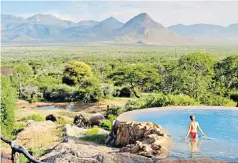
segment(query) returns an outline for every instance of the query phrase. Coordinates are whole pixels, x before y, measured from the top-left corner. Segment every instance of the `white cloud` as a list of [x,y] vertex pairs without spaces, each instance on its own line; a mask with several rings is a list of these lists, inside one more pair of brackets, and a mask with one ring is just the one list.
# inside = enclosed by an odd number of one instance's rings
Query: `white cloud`
[[48,10],[43,12],[35,13],[25,13],[20,16],[26,17],[33,16],[31,15],[42,13],[55,15],[57,17],[62,19],[69,20],[77,22],[81,20],[95,20],[100,21],[112,16],[123,22],[127,21],[138,14],[144,12],[148,13],[151,17],[151,18],[165,26],[177,24],[189,24],[204,23],[209,24],[228,25],[233,23],[237,23],[238,7],[238,2],[212,1],[203,2],[203,1],[198,2],[184,1],[148,1],[150,2],[142,1],[113,1],[109,2],[91,1],[72,1],[74,2],[69,2],[61,8],[55,8],[52,5],[52,10]]

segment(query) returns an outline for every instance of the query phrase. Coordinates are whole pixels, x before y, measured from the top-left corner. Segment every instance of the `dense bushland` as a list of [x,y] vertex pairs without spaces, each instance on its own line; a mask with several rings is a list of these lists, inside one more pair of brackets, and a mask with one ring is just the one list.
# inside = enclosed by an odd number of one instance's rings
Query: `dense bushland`
[[7,132],[11,130],[14,122],[15,99],[25,99],[30,102],[39,101],[66,102],[74,102],[87,103],[96,102],[102,99],[117,97],[127,97],[131,99],[124,108],[111,107],[107,112],[108,120],[102,121],[100,125],[109,130],[113,119],[112,115],[117,115],[125,111],[150,107],[157,107],[175,105],[202,105],[237,106],[238,78],[238,55],[232,55],[222,59],[218,59],[205,53],[199,52],[193,52],[186,55],[181,55],[177,52],[165,52],[168,56],[164,58],[164,53],[157,53],[152,51],[146,52],[141,49],[143,52],[132,53],[136,55],[124,54],[120,55],[121,56],[104,54],[91,55],[82,54],[82,56],[74,53],[62,56],[51,55],[45,55],[41,56],[30,55],[23,59],[18,56],[3,56],[1,71],[2,69],[1,82],[2,86],[1,113],[1,124],[3,126],[3,132]]

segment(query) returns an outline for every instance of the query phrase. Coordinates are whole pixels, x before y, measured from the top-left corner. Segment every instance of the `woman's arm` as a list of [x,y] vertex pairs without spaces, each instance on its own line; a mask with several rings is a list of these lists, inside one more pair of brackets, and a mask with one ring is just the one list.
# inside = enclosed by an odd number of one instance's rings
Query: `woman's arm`
[[189,125],[188,131],[185,137],[185,139],[188,137],[191,130],[191,122]]
[[203,136],[206,136],[203,132],[199,125],[199,123],[197,123],[198,130],[200,131]]

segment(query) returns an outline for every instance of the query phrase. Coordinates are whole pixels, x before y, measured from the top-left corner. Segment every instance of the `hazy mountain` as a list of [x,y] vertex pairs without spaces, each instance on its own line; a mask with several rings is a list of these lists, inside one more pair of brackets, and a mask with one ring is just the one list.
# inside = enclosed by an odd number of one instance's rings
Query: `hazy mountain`
[[167,28],[164,27],[160,24],[151,19],[146,13],[141,13],[128,21],[125,25],[119,29],[115,31],[116,39],[117,41],[121,41],[128,42],[126,41],[133,42],[140,42],[157,43],[155,44],[162,43],[176,43],[180,42],[181,43],[185,41],[185,39],[183,39],[178,35]]
[[23,42],[27,41],[28,38],[30,40],[28,41],[35,40],[44,39],[48,39],[53,40],[53,38],[57,38],[60,34],[60,28],[53,26],[49,26],[38,24],[31,24],[25,23],[20,25],[19,25],[14,28],[7,30],[2,31],[2,35],[5,39],[13,41],[20,41],[21,43],[21,38],[24,38]]
[[123,23],[119,21],[113,17],[109,17],[111,18],[108,18],[102,21],[98,24],[88,29],[89,32],[98,33],[109,33],[123,26]]
[[179,24],[174,26],[171,26],[167,28],[151,19],[147,13],[142,13],[134,17],[124,24],[113,17],[111,17],[100,22],[89,20],[81,21],[77,23],[66,20],[62,20],[52,15],[40,14],[32,16],[26,19],[9,15],[1,14],[1,33],[3,42],[55,42],[53,43],[64,42],[106,41],[122,43],[145,44],[184,44],[197,42],[194,40],[209,40],[230,43],[231,41],[236,43],[238,40],[238,24],[232,24],[227,27],[209,24],[196,24],[187,26]]
[[184,37],[189,38],[200,40],[206,40],[221,41],[233,40],[237,38],[238,36],[238,24],[231,24],[230,26],[226,27],[217,25],[209,24],[199,24],[189,25],[185,25],[177,24],[179,25],[170,26],[169,29]]
[[52,25],[58,27],[66,28],[76,26],[76,23],[75,23],[71,21],[66,20],[62,20],[52,15],[44,14],[40,14],[32,16],[28,18],[27,17],[28,23],[33,24],[50,25]]
[[76,26],[65,30],[65,35],[66,33],[68,37],[70,37],[75,40],[86,41],[92,41],[109,40],[111,37],[111,35],[114,30],[119,28],[122,27],[123,23],[112,17],[110,17],[100,22],[94,26],[87,28],[85,28],[81,26]]
[[19,25],[27,22],[28,21],[24,19],[24,18],[12,16],[10,15],[1,14],[1,30],[10,29],[15,27]]
[[76,26],[83,28],[89,28],[94,26],[98,24],[99,22],[98,21],[90,20],[86,20],[78,22]]

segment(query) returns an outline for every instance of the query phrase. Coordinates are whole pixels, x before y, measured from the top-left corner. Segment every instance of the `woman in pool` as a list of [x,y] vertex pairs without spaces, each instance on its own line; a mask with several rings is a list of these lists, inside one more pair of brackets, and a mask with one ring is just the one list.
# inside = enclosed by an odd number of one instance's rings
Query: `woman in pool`
[[190,134],[190,138],[192,139],[196,139],[198,137],[197,130],[198,129],[204,137],[205,136],[206,136],[203,132],[199,125],[199,123],[195,121],[195,117],[194,115],[190,115],[190,118],[191,122],[190,122],[188,131],[186,137],[185,135],[185,140]]

